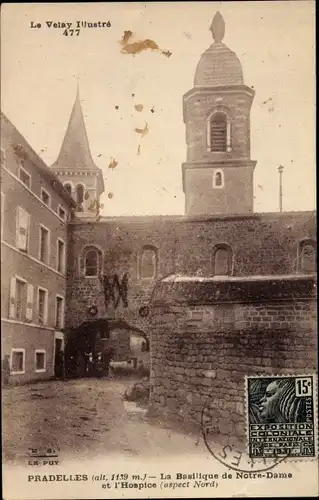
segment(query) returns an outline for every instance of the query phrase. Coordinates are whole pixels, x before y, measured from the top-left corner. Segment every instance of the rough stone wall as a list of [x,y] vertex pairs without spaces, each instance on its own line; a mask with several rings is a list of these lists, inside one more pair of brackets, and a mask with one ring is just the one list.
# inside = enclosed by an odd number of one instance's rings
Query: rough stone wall
[[212,306],[171,306],[155,307],[152,312],[151,361],[151,403],[175,417],[179,417],[199,424],[204,405],[209,401],[213,412],[213,418],[221,433],[243,438],[245,423],[244,409],[245,395],[245,375],[281,374],[313,372],[316,368],[316,302],[309,299],[274,303],[238,304],[224,304]]
[[[100,280],[84,278],[79,269],[80,258],[86,245],[95,245],[100,248],[103,254],[103,273],[111,278],[116,273],[122,278],[124,273],[128,273],[128,309],[121,302],[114,314],[125,318],[149,333],[151,329],[150,319],[139,317],[138,309],[149,302],[156,282],[169,274],[178,273],[194,276],[210,276],[212,272],[212,256],[214,245],[227,242],[233,249],[233,261],[232,272],[233,276],[297,274],[298,244],[304,238],[315,238],[316,231],[314,212],[281,214],[255,214],[250,217],[213,217],[209,218],[159,217],[106,218],[97,223],[81,221],[69,225],[68,242],[69,251],[68,260],[67,310],[67,326],[75,327],[87,318],[87,308],[94,300],[99,307],[99,315],[105,315],[103,288]],[[152,245],[158,248],[158,274],[155,280],[142,280],[138,274],[138,255],[143,245]]]

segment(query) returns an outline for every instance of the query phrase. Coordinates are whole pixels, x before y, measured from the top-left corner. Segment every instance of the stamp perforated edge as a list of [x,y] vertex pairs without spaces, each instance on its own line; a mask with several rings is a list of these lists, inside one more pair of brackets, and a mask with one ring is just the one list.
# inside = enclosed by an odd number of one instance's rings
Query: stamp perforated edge
[[[289,461],[297,462],[314,461],[318,460],[318,447],[319,443],[318,434],[318,385],[317,381],[318,375],[316,372],[312,372],[292,373],[291,372],[283,374],[268,374],[270,373],[252,375],[245,375],[245,385],[244,383],[245,391],[245,401],[244,403],[245,419],[246,452],[249,457],[249,414],[248,391],[248,380],[254,378],[290,378],[311,377],[313,381],[313,400],[314,422],[314,431],[315,453],[315,457],[289,457]],[[263,461],[263,458],[254,458],[255,461]]]

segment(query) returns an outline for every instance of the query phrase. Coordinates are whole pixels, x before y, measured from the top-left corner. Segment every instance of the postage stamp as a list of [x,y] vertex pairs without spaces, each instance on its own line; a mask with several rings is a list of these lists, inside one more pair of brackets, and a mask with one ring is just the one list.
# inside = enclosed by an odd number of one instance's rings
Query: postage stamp
[[315,375],[299,375],[275,376],[247,376],[246,381],[247,436],[248,455],[252,458],[265,458],[296,457],[303,458],[316,456],[317,449],[316,436],[316,425],[314,417],[315,411]]

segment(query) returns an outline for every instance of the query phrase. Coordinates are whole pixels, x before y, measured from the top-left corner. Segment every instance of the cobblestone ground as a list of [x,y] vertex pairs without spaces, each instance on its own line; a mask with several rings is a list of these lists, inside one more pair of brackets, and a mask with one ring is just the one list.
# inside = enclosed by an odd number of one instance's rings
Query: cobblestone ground
[[70,381],[52,381],[3,389],[3,446],[5,462],[25,462],[27,453],[31,447],[40,449],[52,447],[60,449],[60,455],[81,457],[102,456],[120,452],[124,456],[165,456],[176,452],[199,453],[204,446],[198,435],[177,430],[176,427],[147,416],[136,408],[132,410],[123,399],[123,394],[132,381],[127,379],[81,379]]

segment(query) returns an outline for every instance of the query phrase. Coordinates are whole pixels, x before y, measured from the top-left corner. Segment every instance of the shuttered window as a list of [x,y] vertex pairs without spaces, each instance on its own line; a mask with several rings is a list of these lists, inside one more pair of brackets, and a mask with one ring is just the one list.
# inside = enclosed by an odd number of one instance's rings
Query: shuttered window
[[37,307],[38,315],[38,323],[41,324],[46,324],[47,322],[48,308],[48,291],[45,289],[39,287],[38,292],[38,303]]
[[59,329],[63,328],[64,324],[64,298],[60,296],[56,296],[56,311],[55,326],[58,330]]
[[58,272],[63,273],[64,273],[65,269],[65,245],[63,241],[59,239],[58,238],[57,247],[57,268]]
[[12,277],[10,284],[9,311],[9,318],[16,319],[22,321],[32,321],[33,317],[33,308],[34,292],[34,288],[32,284],[28,283],[22,279],[16,277]]
[[16,240],[16,244],[17,248],[23,251],[27,252],[28,248],[29,235],[30,221],[30,215],[21,207],[17,207],[17,219]]
[[50,238],[50,234],[48,229],[41,225],[40,228],[40,240],[39,257],[40,261],[49,264],[49,258]]
[[212,152],[222,152],[226,151],[227,147],[227,117],[225,113],[218,112],[213,115],[211,119],[210,126],[210,144]]

